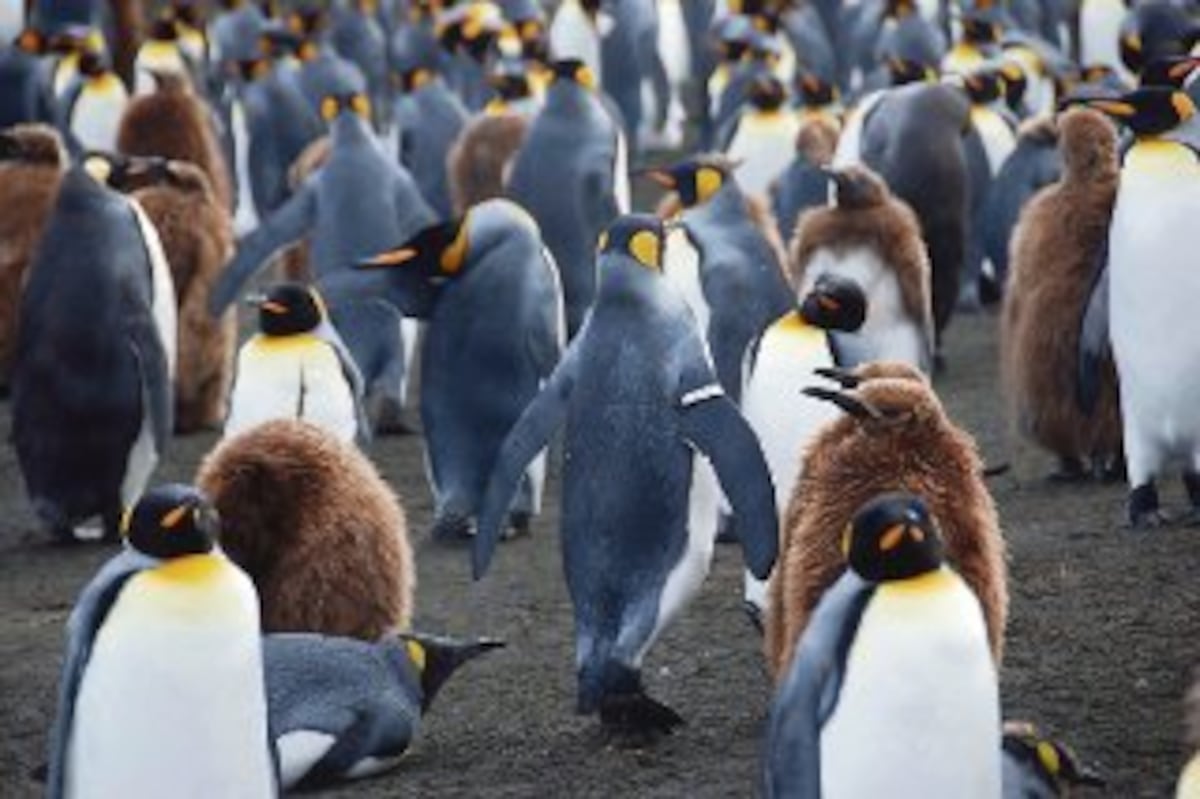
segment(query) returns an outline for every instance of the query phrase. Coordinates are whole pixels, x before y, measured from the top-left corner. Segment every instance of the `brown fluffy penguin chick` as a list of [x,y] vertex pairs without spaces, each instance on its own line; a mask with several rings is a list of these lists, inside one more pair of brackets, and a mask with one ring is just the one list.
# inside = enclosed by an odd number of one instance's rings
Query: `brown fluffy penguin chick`
[[276,420],[259,425],[225,440],[203,460],[195,482],[216,505],[222,519],[222,547],[251,576],[260,594],[264,632],[307,631],[373,640],[392,628],[409,628],[415,579],[404,514],[396,496],[363,453],[312,424],[295,420]]
[[524,140],[528,126],[527,118],[519,114],[508,112],[494,115],[489,114],[479,115],[466,124],[448,153],[446,165],[452,206],[456,215],[461,215],[470,207],[491,198],[504,196],[504,186],[508,168]]
[[818,117],[805,123],[798,132],[796,142],[796,149],[810,164],[823,166],[831,163],[834,156],[839,135],[838,127],[830,120]]
[[229,212],[219,203],[204,172],[195,165],[181,161],[157,161],[153,167],[139,175],[136,167],[126,178],[122,187],[138,200],[159,233],[172,274],[178,303],[178,356],[175,397],[175,430],[182,435],[204,429],[219,429],[226,415],[226,402],[231,384],[237,336],[236,313],[232,308],[219,318],[213,318],[208,309],[210,290],[234,252],[234,236]]
[[1121,431],[1116,372],[1111,360],[1106,358],[1098,404],[1090,416],[1081,411],[1076,398],[1080,321],[1088,301],[1100,251],[1106,237],[1119,179],[1116,130],[1098,111],[1074,107],[1059,118],[1059,144],[1064,166],[1061,180],[1037,193],[1022,210],[1012,238],[1010,271],[1001,320],[1001,365],[1010,419],[1016,429],[1059,457],[1064,476],[1082,474],[1085,458],[1102,467],[1120,451]]
[[6,383],[12,359],[19,304],[29,265],[57,196],[59,185],[67,160],[60,136],[52,127],[40,124],[20,124],[0,132],[0,263],[0,379]]
[[846,416],[826,426],[810,444],[781,529],[781,548],[769,589],[765,649],[769,667],[777,680],[785,675],[796,644],[820,598],[845,569],[840,540],[856,509],[876,494],[887,491],[907,491],[922,497],[941,524],[948,560],[974,590],[983,609],[994,657],[1000,662],[1007,612],[1005,547],[993,501],[984,483],[982,465],[974,440],[947,417],[936,395],[924,378],[907,365],[871,366],[840,382],[858,387],[826,391],[826,395],[848,411]]
[[120,153],[135,156],[155,156],[194,163],[205,173],[221,206],[232,213],[233,207],[230,171],[212,124],[206,105],[193,91],[187,81],[180,76],[160,76],[157,90],[149,94],[135,97],[124,112],[118,132],[117,148]]
[[846,342],[847,356],[858,362],[881,359],[902,360],[928,371],[931,366],[934,330],[931,293],[931,267],[917,216],[905,202],[891,193],[880,176],[865,166],[851,166],[833,171],[834,203],[828,206],[809,209],[799,216],[790,249],[791,279],[800,296],[807,294],[820,276],[827,273],[858,281],[867,296],[868,317],[858,332],[838,337],[840,347]]

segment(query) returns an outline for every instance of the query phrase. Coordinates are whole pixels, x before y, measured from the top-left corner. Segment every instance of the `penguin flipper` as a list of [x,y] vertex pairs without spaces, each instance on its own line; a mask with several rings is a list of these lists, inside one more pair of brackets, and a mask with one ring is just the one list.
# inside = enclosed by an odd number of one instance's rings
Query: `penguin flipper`
[[710,459],[736,518],[735,528],[741,541],[747,566],[756,578],[765,579],[775,564],[779,545],[778,520],[772,479],[758,440],[750,426],[717,383],[710,384],[681,394],[679,416],[681,433],[695,448]]
[[798,643],[787,674],[773,701],[768,721],[763,773],[763,795],[768,798],[821,799],[820,747],[821,730],[836,706],[850,646],[853,642],[858,623],[874,591],[874,586],[848,570],[822,597]]
[[153,566],[155,560],[131,550],[125,550],[109,560],[85,587],[74,607],[67,623],[67,643],[58,694],[58,705],[50,737],[47,790],[48,799],[60,799],[65,793],[65,770],[76,699],[83,674],[89,659],[96,634],[126,581],[139,572]]
[[1101,390],[1103,379],[1102,366],[1109,352],[1109,292],[1108,239],[1104,235],[1097,261],[1097,267],[1091,291],[1081,319],[1079,334],[1076,385],[1076,397],[1079,408],[1089,416],[1094,412]]
[[[480,508],[473,550],[473,577],[478,580],[484,575],[491,561],[513,498],[530,463],[545,448],[551,437],[565,419],[574,385],[578,359],[571,356],[579,350],[573,347],[537,395],[525,409],[506,437],[497,456]],[[581,334],[575,341],[583,340]]]
[[372,433],[364,403],[366,391],[364,378],[347,346],[336,328],[330,321],[326,320],[317,328],[316,335],[328,344],[334,351],[338,358],[342,372],[351,390],[358,430],[357,438],[362,443],[369,443]]
[[159,454],[163,451],[171,437],[174,425],[174,392],[167,366],[167,354],[154,321],[147,313],[134,319],[130,329],[130,346],[136,361],[142,393],[143,414],[149,414],[154,443]]
[[240,241],[235,257],[224,269],[211,291],[209,305],[211,314],[218,317],[231,304],[247,280],[262,268],[276,251],[302,238],[312,226],[316,211],[316,195],[312,182],[306,184],[258,228]]

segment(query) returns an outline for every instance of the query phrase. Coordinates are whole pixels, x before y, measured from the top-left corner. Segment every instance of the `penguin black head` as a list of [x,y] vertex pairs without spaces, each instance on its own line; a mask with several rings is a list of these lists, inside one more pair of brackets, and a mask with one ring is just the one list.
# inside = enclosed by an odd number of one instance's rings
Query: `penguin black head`
[[271,69],[271,61],[267,58],[258,58],[254,59],[226,62],[225,68],[230,77],[240,78],[243,83],[252,83],[267,75]]
[[982,44],[994,44],[999,42],[1002,31],[999,23],[980,14],[965,14],[962,19],[963,40],[968,43],[977,45]]
[[979,105],[989,104],[999,99],[1006,89],[1005,81],[999,70],[989,69],[981,69],[970,72],[963,77],[963,86],[972,104]]
[[1156,136],[1167,132],[1195,116],[1196,108],[1191,99],[1183,92],[1168,87],[1152,86],[1137,89],[1115,98],[1086,98],[1067,101],[1071,104],[1079,103],[1103,112],[1130,129],[1139,136]]
[[1119,54],[1122,62],[1132,73],[1140,73],[1145,63],[1142,38],[1136,30],[1128,30],[1121,35],[1119,42]]
[[582,60],[572,58],[553,61],[551,65],[552,74],[556,82],[572,82],[591,90],[596,89],[597,85],[596,77],[590,68]]
[[370,102],[366,95],[361,93],[351,93],[336,95],[327,95],[320,101],[320,116],[329,124],[345,111],[369,120],[371,111]]
[[914,0],[888,0],[885,4],[885,16],[896,20],[903,19],[915,13],[916,7]]
[[1083,765],[1073,751],[1064,744],[1041,735],[1034,725],[1027,722],[1006,721],[1003,726],[1002,748],[1005,754],[1015,760],[1029,773],[1036,776],[1048,789],[1048,795],[1065,795],[1076,786],[1104,787],[1106,783],[1100,775]]
[[443,281],[448,277],[460,273],[466,264],[469,253],[468,220],[470,216],[470,211],[460,220],[452,220],[432,225],[423,229],[402,245],[355,264],[357,269],[370,269],[403,267],[404,272],[415,275],[426,281]]
[[264,336],[286,336],[312,332],[328,317],[324,302],[315,288],[297,283],[288,282],[274,285],[265,294],[248,297],[247,302],[257,307],[259,314],[259,329]]
[[60,136],[54,128],[39,123],[22,123],[0,131],[0,166],[10,163],[31,164],[42,164],[61,167],[67,165],[67,156]]
[[785,86],[778,78],[771,74],[756,76],[749,87],[748,101],[757,109],[768,112],[776,111],[782,107],[787,98],[787,94]]
[[170,12],[175,20],[182,24],[194,29],[202,29],[206,22],[203,10],[196,3],[183,0],[174,0],[170,6]]
[[719,191],[730,179],[730,165],[720,157],[700,156],[668,167],[647,169],[640,173],[664,188],[676,192],[685,208],[694,207],[705,202]]
[[78,63],[78,71],[84,78],[89,79],[99,78],[109,73],[108,65],[103,55],[97,52],[89,50],[80,55]]
[[527,72],[523,62],[506,59],[498,62],[488,77],[488,81],[501,100],[509,102],[531,97],[532,90]]
[[216,510],[204,494],[194,487],[180,484],[166,484],[147,491],[134,507],[126,511],[121,524],[122,534],[130,546],[138,552],[161,560],[208,553],[214,548],[219,534],[219,518]]
[[823,273],[815,282],[812,291],[802,300],[799,311],[801,317],[806,323],[822,329],[849,332],[857,331],[865,320],[867,309],[867,299],[860,285],[854,280]]
[[647,214],[627,214],[616,219],[601,236],[598,245],[599,255],[617,254],[631,258],[644,267],[655,272],[661,272],[663,267],[663,255],[665,240],[665,226],[660,218]]
[[1200,56],[1190,55],[1173,55],[1156,58],[1145,65],[1140,74],[1140,86],[1159,86],[1177,88],[1182,88],[1184,84],[1197,68],[1200,68]]
[[294,34],[308,39],[318,34],[324,30],[328,22],[328,13],[319,6],[315,7],[295,10],[289,14],[286,20],[287,28]]
[[834,186],[834,205],[840,209],[853,210],[873,207],[881,204],[885,201],[887,194],[886,184],[878,175],[865,166],[854,165],[836,169],[823,169],[824,173]]
[[937,569],[943,564],[943,544],[941,535],[924,502],[917,496],[901,492],[881,494],[864,504],[855,514],[845,535],[844,547],[849,567],[862,578],[874,582],[886,582],[914,578]]
[[427,711],[440,689],[454,672],[465,663],[485,653],[505,646],[505,642],[493,639],[480,639],[472,641],[459,641],[446,637],[417,633],[401,633],[392,639],[403,648],[404,657],[420,676],[422,712]]
[[88,151],[80,158],[80,164],[86,173],[98,183],[104,186],[120,186],[128,163],[127,157],[117,153],[98,151]]
[[147,37],[148,41],[173,43],[178,40],[178,30],[173,16],[169,11],[160,15],[153,23]]
[[40,55],[47,52],[49,43],[44,35],[36,29],[32,28],[25,28],[12,42],[14,48],[29,54],[36,55]]
[[934,81],[937,76],[936,70],[932,67],[921,62],[909,59],[890,56],[885,60],[892,86],[900,86],[912,83]]
[[834,85],[812,72],[799,72],[796,82],[802,104],[809,107],[820,107],[828,105],[836,101],[837,97],[837,90]]
[[405,93],[411,93],[416,91],[431,82],[437,73],[426,67],[414,67],[403,72],[398,75],[398,84],[400,89]]
[[1020,111],[1021,104],[1028,86],[1028,80],[1024,68],[1015,61],[1007,61],[998,68],[999,75],[1003,80],[1003,90],[1006,104],[1014,111]]

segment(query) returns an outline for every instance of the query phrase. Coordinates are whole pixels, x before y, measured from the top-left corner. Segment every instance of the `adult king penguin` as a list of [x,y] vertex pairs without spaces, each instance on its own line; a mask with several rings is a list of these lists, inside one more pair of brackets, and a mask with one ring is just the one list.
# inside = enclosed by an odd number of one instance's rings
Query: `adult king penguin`
[[1102,382],[1099,376],[1105,348],[1110,338],[1119,381],[1125,460],[1130,488],[1128,515],[1134,527],[1157,526],[1163,522],[1155,482],[1172,459],[1184,460],[1184,481],[1191,506],[1190,522],[1200,522],[1200,379],[1196,378],[1200,357],[1200,337],[1181,334],[1181,324],[1194,317],[1192,298],[1200,294],[1200,274],[1194,269],[1194,255],[1200,245],[1195,221],[1200,213],[1200,118],[1192,101],[1182,91],[1160,87],[1141,88],[1116,99],[1093,99],[1084,103],[1113,117],[1137,135],[1133,145],[1124,155],[1108,239],[1107,269],[1097,277],[1080,336],[1081,399],[1086,410],[1094,404]]
[[121,508],[131,505],[141,493],[172,430],[172,384],[176,346],[176,301],[171,276],[157,233],[139,206],[103,185],[112,168],[106,159],[92,157],[66,174],[22,296],[13,374],[13,444],[34,510],[58,538],[71,540],[75,525],[99,514],[108,535],[115,535]]
[[944,564],[941,534],[921,499],[909,494],[883,494],[858,510],[842,541],[850,569],[824,594],[810,625],[801,638],[791,668],[771,707],[764,772],[764,796],[794,799],[872,796],[917,797],[1001,797],[1001,732],[997,675],[990,653],[980,603],[961,578]]
[[771,570],[778,544],[776,513],[770,475],[754,434],[716,381],[704,345],[687,306],[662,275],[664,232],[661,221],[643,214],[620,217],[603,236],[597,261],[601,278],[595,307],[558,368],[506,438],[485,494],[474,551],[474,576],[485,573],[500,535],[502,521],[526,467],[565,421],[562,528],[564,567],[575,614],[579,712],[599,712],[603,723],[624,731],[668,731],[682,721],[675,712],[645,695],[639,669],[647,650],[703,582],[712,555],[716,513],[688,518],[695,450],[710,458],[733,508],[748,565],[760,579]]
[[248,577],[225,557],[218,546],[219,519],[205,496],[189,486],[165,485],[149,492],[123,518],[124,550],[109,560],[83,591],[68,621],[66,651],[50,754],[48,797],[220,796],[265,799],[275,795],[275,768],[269,740],[257,593]]

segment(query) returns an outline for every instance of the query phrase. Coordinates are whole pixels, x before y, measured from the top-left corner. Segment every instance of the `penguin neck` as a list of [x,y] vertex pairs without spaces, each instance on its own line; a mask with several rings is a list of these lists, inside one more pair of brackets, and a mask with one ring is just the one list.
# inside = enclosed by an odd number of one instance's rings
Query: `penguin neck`
[[364,119],[350,112],[343,112],[333,122],[331,133],[331,143],[333,154],[343,147],[358,148],[366,146],[378,148],[378,143]]
[[553,83],[547,93],[547,105],[551,104],[558,108],[575,110],[584,109],[589,109],[594,99],[591,95],[589,90],[571,81],[560,80]]
[[731,211],[741,213],[744,209],[743,197],[737,186],[730,178],[726,178],[716,192],[703,201],[696,204],[687,210],[698,211],[707,211],[716,214],[723,214]]

